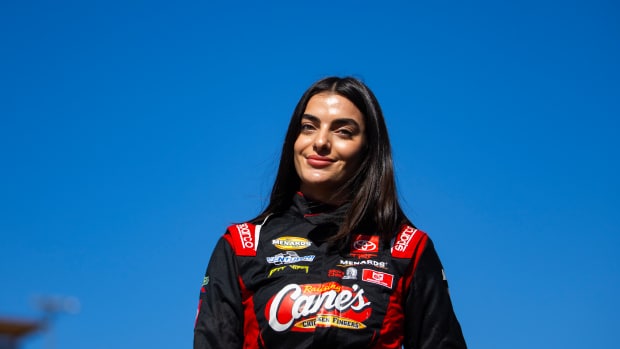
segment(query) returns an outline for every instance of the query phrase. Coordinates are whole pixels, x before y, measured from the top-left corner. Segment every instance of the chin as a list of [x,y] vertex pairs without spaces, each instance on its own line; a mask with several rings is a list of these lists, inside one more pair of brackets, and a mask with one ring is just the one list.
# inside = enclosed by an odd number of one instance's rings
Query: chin
[[321,193],[329,192],[334,192],[340,189],[341,185],[345,183],[329,181],[329,180],[318,181],[303,181],[301,186],[302,192],[307,193],[323,192]]

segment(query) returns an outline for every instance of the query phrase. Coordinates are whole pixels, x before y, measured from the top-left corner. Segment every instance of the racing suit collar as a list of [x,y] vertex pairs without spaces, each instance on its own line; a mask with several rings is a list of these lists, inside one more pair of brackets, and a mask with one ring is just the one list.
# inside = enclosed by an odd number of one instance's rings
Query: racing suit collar
[[339,226],[344,220],[345,215],[350,206],[350,203],[346,203],[340,206],[327,205],[323,203],[310,201],[301,193],[297,193],[293,199],[293,209],[305,219],[305,220],[314,225],[333,224]]

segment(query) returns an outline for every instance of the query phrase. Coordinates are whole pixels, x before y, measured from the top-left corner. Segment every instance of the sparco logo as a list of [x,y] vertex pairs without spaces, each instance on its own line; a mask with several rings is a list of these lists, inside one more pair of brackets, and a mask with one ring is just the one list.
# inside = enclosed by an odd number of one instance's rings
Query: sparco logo
[[395,243],[394,248],[396,251],[403,252],[406,250],[417,229],[416,229],[412,227],[408,227],[400,233],[398,237],[396,242]]
[[254,249],[254,243],[251,231],[246,223],[242,224],[236,225],[236,227],[238,231],[240,239],[242,242],[244,248],[247,248]]
[[294,331],[310,331],[317,327],[325,327],[330,326],[353,329],[362,329],[366,327],[363,322],[369,318],[372,311],[369,300],[364,296],[364,290],[355,284],[351,287],[342,286],[334,281],[322,284],[290,284],[281,289],[276,295],[271,298],[267,305],[266,314],[270,327],[275,331],[280,332],[290,329]]

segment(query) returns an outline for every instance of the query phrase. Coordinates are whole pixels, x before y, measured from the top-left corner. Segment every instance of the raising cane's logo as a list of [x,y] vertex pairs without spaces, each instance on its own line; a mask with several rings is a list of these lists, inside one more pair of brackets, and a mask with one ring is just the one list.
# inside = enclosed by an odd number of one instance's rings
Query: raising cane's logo
[[269,300],[265,312],[271,328],[275,331],[280,332],[288,330],[301,332],[310,331],[317,327],[335,327],[351,329],[362,329],[366,327],[363,322],[369,318],[372,311],[371,304],[364,295],[364,290],[355,283],[351,288],[335,282],[330,282],[322,284],[288,284]]

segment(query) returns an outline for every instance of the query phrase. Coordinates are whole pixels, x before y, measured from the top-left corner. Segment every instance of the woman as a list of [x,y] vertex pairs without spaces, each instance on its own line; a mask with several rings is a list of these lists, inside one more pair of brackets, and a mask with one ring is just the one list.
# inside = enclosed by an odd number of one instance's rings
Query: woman
[[397,199],[389,138],[381,110],[373,93],[361,82],[353,78],[330,77],[317,82],[304,93],[294,110],[285,139],[278,172],[267,208],[256,218],[246,223],[230,226],[215,248],[203,282],[195,327],[194,348],[420,348],[466,348],[465,343],[451,304],[441,264],[430,240],[424,232],[417,230],[404,214]]

